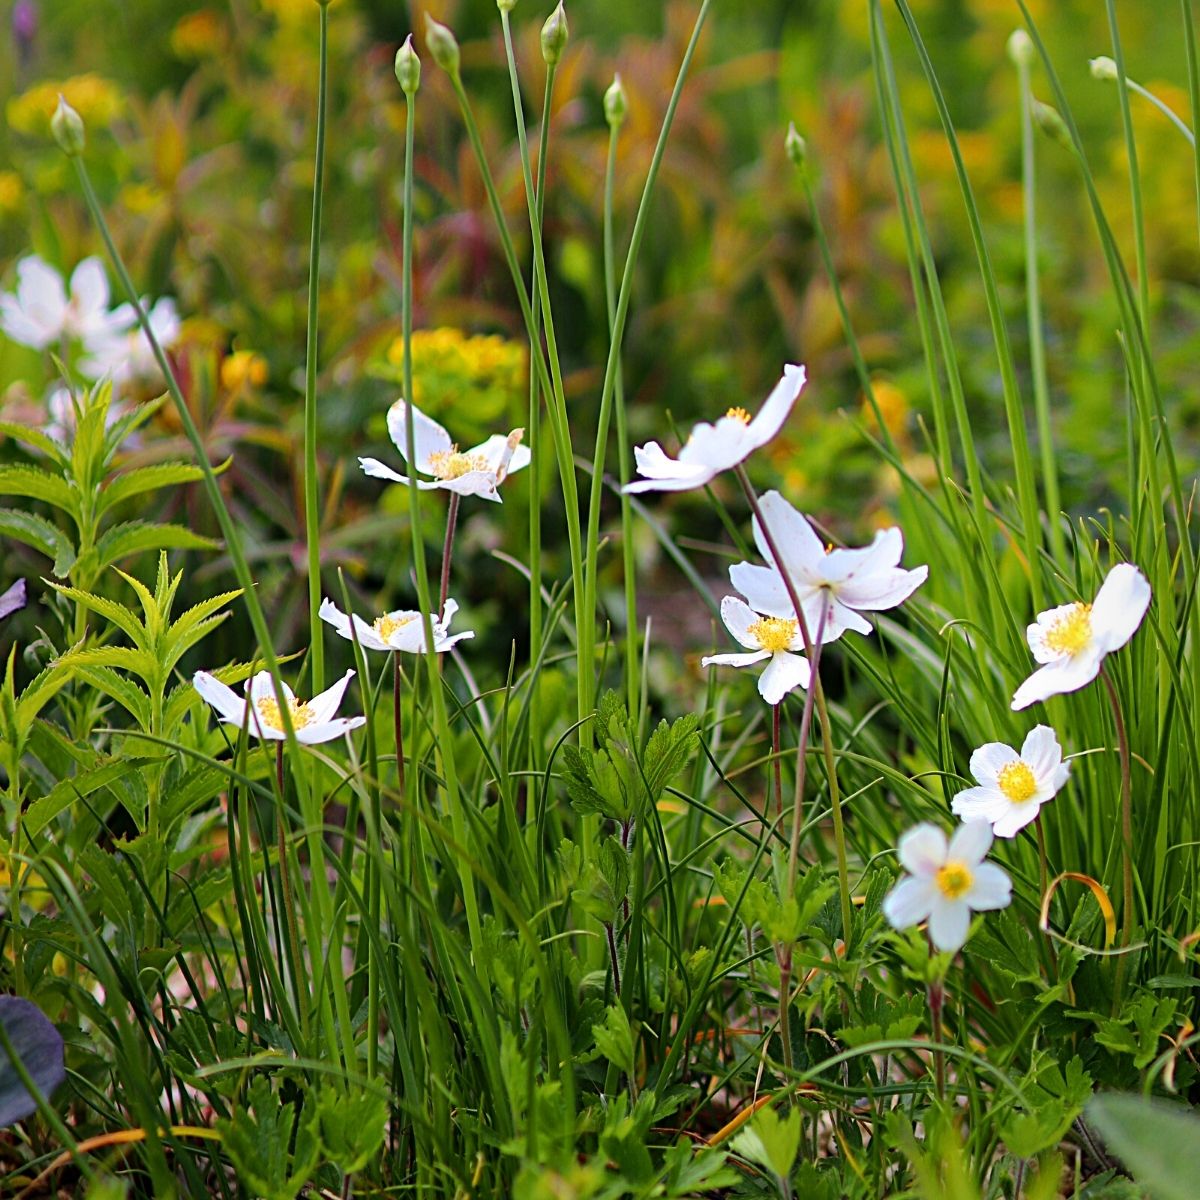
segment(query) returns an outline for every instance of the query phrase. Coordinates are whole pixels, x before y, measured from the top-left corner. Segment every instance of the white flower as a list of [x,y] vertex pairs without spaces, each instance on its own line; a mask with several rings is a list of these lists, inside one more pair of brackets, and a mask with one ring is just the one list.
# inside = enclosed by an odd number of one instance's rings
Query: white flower
[[986,823],[975,822],[958,826],[949,842],[940,828],[923,822],[904,833],[898,844],[898,858],[908,874],[884,897],[883,914],[895,929],[902,929],[927,920],[930,939],[938,951],[956,952],[967,939],[972,912],[1005,908],[1011,901],[1011,880],[999,866],[983,861],[992,843],[992,831]]
[[[340,611],[327,597],[319,609],[320,618],[330,624],[344,639],[353,640],[351,621],[359,643],[364,649],[420,653],[424,651],[424,628],[421,613],[413,610],[396,610],[379,617],[370,625],[356,615],[348,616]],[[461,640],[474,638],[474,631],[467,631],[450,635],[448,629],[451,619],[459,607],[453,599],[447,599],[443,616],[432,618],[434,648],[437,653],[445,652]]]
[[1079,690],[1099,674],[1104,656],[1122,647],[1131,639],[1147,611],[1151,597],[1151,588],[1138,567],[1122,562],[1111,569],[1092,603],[1075,602],[1042,612],[1027,629],[1027,640],[1035,659],[1044,665],[1019,686],[1010,706],[1017,711],[1054,695]]
[[[258,673],[245,685],[249,703],[209,673],[198,670],[193,677],[194,688],[218,713],[224,723],[248,729],[262,739],[280,741],[286,738],[271,676],[266,670]],[[298,702],[290,688],[282,684],[297,741],[310,745],[332,740],[365,724],[366,717],[338,718],[334,716],[354,671],[350,670],[331,687],[308,702]]]
[[702,658],[701,666],[716,664],[743,667],[769,660],[759,680],[758,689],[764,700],[771,705],[779,704],[785,695],[798,686],[806,690],[809,685],[811,672],[808,660],[795,652],[804,648],[796,619],[759,615],[738,598],[726,595],[721,604],[721,616],[728,630],[739,643],[749,649],[750,653],[718,654]]
[[716,423],[703,422],[695,425],[677,460],[667,455],[659,444],[653,441],[634,449],[638,474],[647,478],[626,485],[623,490],[629,494],[648,490],[681,491],[703,486],[718,474],[737,465],[778,433],[805,383],[806,375],[804,366],[789,364],[784,366],[784,374],[753,419],[743,407],[730,408]]
[[[879,532],[870,546],[858,549],[827,549],[804,517],[776,491],[764,494],[759,506],[801,605],[810,635],[815,638],[824,613],[822,642],[835,641],[847,628],[868,635],[872,627],[860,612],[889,609],[902,603],[929,575],[926,565],[908,571],[898,566],[903,550],[903,536],[896,526]],[[793,604],[757,517],[752,524],[756,546],[770,565],[765,567],[743,562],[730,567],[730,580],[756,611],[782,617],[794,617]]]
[[957,793],[951,804],[951,810],[965,822],[987,821],[996,837],[1011,838],[1037,817],[1040,806],[1050,800],[1066,784],[1070,769],[1062,760],[1062,749],[1052,728],[1039,724],[1027,736],[1019,753],[1008,745],[997,742],[988,743],[975,750],[970,761],[970,771],[980,785]]
[[[418,480],[415,486],[424,490],[442,488],[464,495],[476,495],[499,502],[498,487],[508,475],[526,466],[530,460],[530,450],[520,444],[525,431],[516,428],[506,436],[497,434],[470,450],[460,451],[441,425],[400,399],[390,407],[387,418],[389,434],[403,457],[407,460],[408,413],[413,413],[413,430],[416,461],[411,465],[420,473],[431,476],[433,480]],[[408,485],[413,481],[373,458],[359,458],[359,464],[367,475]]]
[[[111,378],[115,385],[133,379],[157,378],[159,369],[149,340],[137,323],[136,314],[131,304],[123,304],[111,313],[113,326],[85,337],[86,354],[77,365],[81,373],[91,379]],[[181,322],[175,302],[171,297],[162,297],[147,312],[147,318],[156,339],[164,349],[168,349],[180,338]]]
[[17,343],[41,350],[69,337],[86,339],[120,331],[122,319],[128,326],[128,320],[109,312],[109,285],[100,258],[86,258],[76,266],[70,280],[69,297],[59,272],[35,255],[22,259],[17,265],[17,293],[0,295],[0,326],[8,337]]

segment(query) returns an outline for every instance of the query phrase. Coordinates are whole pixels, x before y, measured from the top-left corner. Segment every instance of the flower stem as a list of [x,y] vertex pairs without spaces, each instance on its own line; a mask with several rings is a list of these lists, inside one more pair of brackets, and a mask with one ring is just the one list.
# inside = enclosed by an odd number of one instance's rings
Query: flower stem
[[301,978],[300,941],[288,863],[287,848],[286,809],[284,801],[284,740],[276,741],[276,780],[278,805],[276,819],[281,897],[289,934],[289,957],[298,1006],[303,1014],[306,1008],[305,990],[300,987]]
[[406,792],[403,735],[401,655],[399,651],[393,651],[393,676],[394,730],[398,783],[398,789],[401,794]]
[[609,953],[611,969],[613,974],[614,994],[619,1001],[621,994],[621,980],[618,948],[613,923],[604,921],[604,925]]
[[[1131,801],[1131,756],[1126,728],[1116,690],[1108,674],[1102,667],[1099,673],[1108,693],[1114,717],[1120,760],[1121,775],[1120,808],[1123,855],[1122,890],[1122,924],[1119,944],[1123,948],[1129,945],[1134,927],[1133,849]],[[1123,982],[1126,956],[1120,956],[1117,981]],[[1120,985],[1116,989],[1119,996]]]
[[931,1035],[936,1047],[933,1051],[936,1090],[939,1100],[945,1101],[945,1059],[941,1046],[944,1034],[943,1017],[945,996],[944,983],[939,979],[929,983],[927,990],[927,998],[931,1019]]
[[453,544],[457,523],[460,500],[460,494],[451,491],[448,508],[446,530],[443,546],[438,613],[440,619],[444,620],[450,580]]
[[783,808],[782,777],[781,762],[781,715],[782,701],[772,705],[772,763],[774,787],[778,813],[782,816]]

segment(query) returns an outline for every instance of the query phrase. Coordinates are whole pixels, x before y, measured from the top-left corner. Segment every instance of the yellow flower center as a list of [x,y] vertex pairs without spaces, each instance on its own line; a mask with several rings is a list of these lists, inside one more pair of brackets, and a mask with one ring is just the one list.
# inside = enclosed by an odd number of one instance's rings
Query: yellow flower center
[[[284,731],[279,705],[274,697],[262,697],[255,701],[255,708],[263,726],[278,732]],[[293,700],[288,704],[293,729],[298,730],[308,726],[314,719],[313,712],[307,703],[299,703]]]
[[744,425],[748,425],[751,421],[751,417],[749,413],[743,406],[730,407],[725,414],[726,418],[734,419]]
[[436,478],[443,480],[453,480],[471,472],[488,470],[488,461],[484,454],[472,454],[458,451],[457,446],[452,446],[449,451],[438,451],[430,455],[429,462],[430,473]]
[[1036,781],[1032,770],[1024,761],[1016,760],[1005,765],[997,774],[997,784],[1007,799],[1015,804],[1025,803],[1033,797],[1037,789]]
[[935,882],[942,894],[949,900],[956,900],[962,897],[973,885],[973,875],[966,865],[960,862],[949,862],[942,866],[936,873]]
[[747,633],[757,641],[762,649],[773,653],[789,650],[798,632],[798,626],[796,620],[776,617],[763,617],[748,627]]
[[1077,654],[1087,646],[1092,636],[1091,611],[1092,605],[1078,602],[1070,606],[1069,610],[1057,619],[1045,634],[1045,646],[1058,653],[1072,656]]
[[395,617],[386,615],[378,618],[373,622],[375,631],[382,640],[388,641],[393,633],[411,623],[415,618],[411,616],[403,617]]

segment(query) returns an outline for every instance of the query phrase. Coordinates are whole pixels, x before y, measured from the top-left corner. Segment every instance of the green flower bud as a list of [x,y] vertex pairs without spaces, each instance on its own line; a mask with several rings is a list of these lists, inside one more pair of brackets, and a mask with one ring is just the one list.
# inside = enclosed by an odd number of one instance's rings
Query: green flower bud
[[1032,113],[1034,120],[1041,130],[1054,140],[1070,148],[1072,143],[1069,131],[1061,115],[1055,108],[1035,99],[1032,102]]
[[1023,28],[1017,28],[1010,36],[1007,43],[1007,53],[1014,65],[1023,66],[1031,65],[1035,56],[1035,48],[1029,34]]
[[421,68],[420,60],[412,44],[411,32],[395,55],[395,72],[397,80],[406,97],[413,97],[419,88]]
[[623,122],[627,113],[627,98],[620,79],[619,73],[615,73],[612,82],[604,94],[603,104],[606,120],[610,127],[619,128]]
[[785,136],[785,150],[790,161],[797,167],[803,167],[805,163],[807,154],[807,147],[805,139],[799,134],[793,122],[789,122],[788,130]]
[[568,26],[562,0],[547,19],[541,31],[541,43],[544,60],[549,65],[556,65],[559,61],[568,39]]
[[426,44],[436,64],[453,77],[458,77],[460,63],[460,55],[458,43],[452,31],[446,26],[439,23],[426,14]]
[[517,0],[497,0],[497,7],[500,12],[505,13],[510,13],[514,8]]
[[60,92],[57,109],[51,119],[51,131],[56,142],[68,157],[76,157],[83,151],[85,144],[85,129],[81,118],[77,111],[68,104]]
[[1090,60],[1089,64],[1092,77],[1098,80],[1109,81],[1116,81],[1119,77],[1117,66],[1112,57],[1100,56]]

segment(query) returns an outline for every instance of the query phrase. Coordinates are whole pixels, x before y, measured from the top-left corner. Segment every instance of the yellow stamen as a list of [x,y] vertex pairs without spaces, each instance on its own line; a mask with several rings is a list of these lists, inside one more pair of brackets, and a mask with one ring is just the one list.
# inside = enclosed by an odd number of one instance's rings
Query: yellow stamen
[[1076,655],[1088,645],[1092,638],[1091,605],[1079,602],[1070,606],[1069,610],[1057,619],[1047,632],[1044,641],[1049,649],[1058,653],[1070,656]]
[[[262,697],[255,701],[255,706],[262,725],[278,732],[284,731],[279,705],[274,697]],[[298,730],[308,726],[315,718],[309,705],[291,700],[288,705],[293,729]]]
[[956,900],[962,897],[973,886],[973,875],[966,865],[960,862],[948,862],[937,871],[935,878],[935,882],[940,891],[947,899]]
[[438,451],[429,456],[429,472],[436,478],[443,480],[452,480],[474,471],[485,471],[489,469],[486,456],[480,453],[472,454],[458,451],[457,446],[453,445],[449,451]]
[[798,631],[797,620],[775,617],[763,617],[749,626],[747,632],[749,636],[757,641],[762,649],[773,653],[790,650]]
[[376,619],[373,624],[374,630],[382,640],[387,641],[397,631],[415,620],[415,616],[396,617],[385,615]]
[[1037,789],[1037,784],[1032,770],[1024,761],[1016,760],[1005,765],[997,774],[997,784],[1007,799],[1015,804],[1021,804],[1031,800]]
[[728,409],[725,415],[728,418],[736,420],[744,425],[748,425],[751,421],[751,417],[748,411],[744,407],[736,406]]

